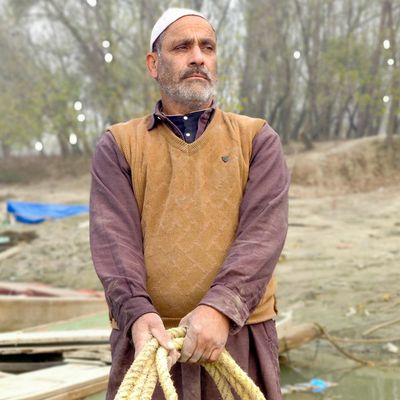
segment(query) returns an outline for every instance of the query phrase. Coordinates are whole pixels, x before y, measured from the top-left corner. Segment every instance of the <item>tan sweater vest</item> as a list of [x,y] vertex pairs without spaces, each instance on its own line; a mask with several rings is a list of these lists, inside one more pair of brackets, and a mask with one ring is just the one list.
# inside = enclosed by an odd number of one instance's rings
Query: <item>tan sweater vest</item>
[[[176,136],[165,124],[160,123],[153,130],[148,131],[149,116],[114,125],[110,129],[131,168],[134,193],[140,210],[144,244],[144,256],[147,275],[147,289],[155,307],[168,327],[177,326],[181,318],[196,307],[212,284],[235,237],[239,216],[239,208],[248,177],[253,138],[261,129],[265,121],[223,112],[217,109],[211,122],[200,138],[189,145]],[[272,277],[260,302],[246,323],[255,323],[267,320],[275,316],[275,278]]]

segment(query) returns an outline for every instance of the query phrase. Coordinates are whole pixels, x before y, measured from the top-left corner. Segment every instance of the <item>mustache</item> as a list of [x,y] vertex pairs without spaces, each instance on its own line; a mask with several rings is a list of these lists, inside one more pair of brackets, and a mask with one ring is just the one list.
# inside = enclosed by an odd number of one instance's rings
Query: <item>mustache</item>
[[181,80],[183,80],[190,77],[194,75],[198,75],[210,81],[212,80],[212,78],[210,74],[206,68],[198,66],[195,67],[191,68],[190,68],[185,71],[181,76]]

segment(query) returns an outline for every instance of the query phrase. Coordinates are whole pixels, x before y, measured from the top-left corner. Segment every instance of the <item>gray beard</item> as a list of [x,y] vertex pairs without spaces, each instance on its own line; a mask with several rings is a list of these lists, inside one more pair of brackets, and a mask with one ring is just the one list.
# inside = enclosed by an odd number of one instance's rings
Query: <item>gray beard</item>
[[198,87],[193,88],[191,84],[184,81],[177,84],[170,83],[164,84],[160,84],[160,88],[162,92],[163,92],[175,102],[179,104],[185,105],[194,110],[201,108],[205,103],[209,103],[214,96],[216,91],[215,87],[212,83],[202,84],[201,88],[199,83],[192,82]]

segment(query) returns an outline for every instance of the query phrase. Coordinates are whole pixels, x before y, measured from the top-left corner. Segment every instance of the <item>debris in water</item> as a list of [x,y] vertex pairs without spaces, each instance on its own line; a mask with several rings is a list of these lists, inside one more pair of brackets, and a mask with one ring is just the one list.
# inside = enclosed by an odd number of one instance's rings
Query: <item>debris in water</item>
[[348,311],[345,315],[347,316],[345,317],[349,317],[355,315],[357,312],[355,308],[354,307],[350,307]]
[[307,382],[303,383],[299,383],[292,385],[284,385],[282,388],[282,394],[287,394],[299,392],[306,392],[321,393],[325,391],[325,390],[329,388],[337,385],[336,383],[327,381],[318,378],[314,378]]
[[386,350],[392,353],[398,353],[399,351],[399,347],[395,345],[394,344],[389,342],[389,343],[386,344],[382,347]]

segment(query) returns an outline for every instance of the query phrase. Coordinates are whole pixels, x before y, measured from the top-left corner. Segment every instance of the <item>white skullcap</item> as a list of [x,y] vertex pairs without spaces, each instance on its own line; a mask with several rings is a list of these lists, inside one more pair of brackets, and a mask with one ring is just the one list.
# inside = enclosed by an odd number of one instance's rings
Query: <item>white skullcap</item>
[[157,21],[154,26],[151,33],[150,44],[150,50],[151,52],[154,43],[161,34],[163,32],[173,23],[182,17],[191,15],[198,16],[208,21],[206,17],[202,14],[196,11],[191,9],[181,8],[171,8],[166,10]]

